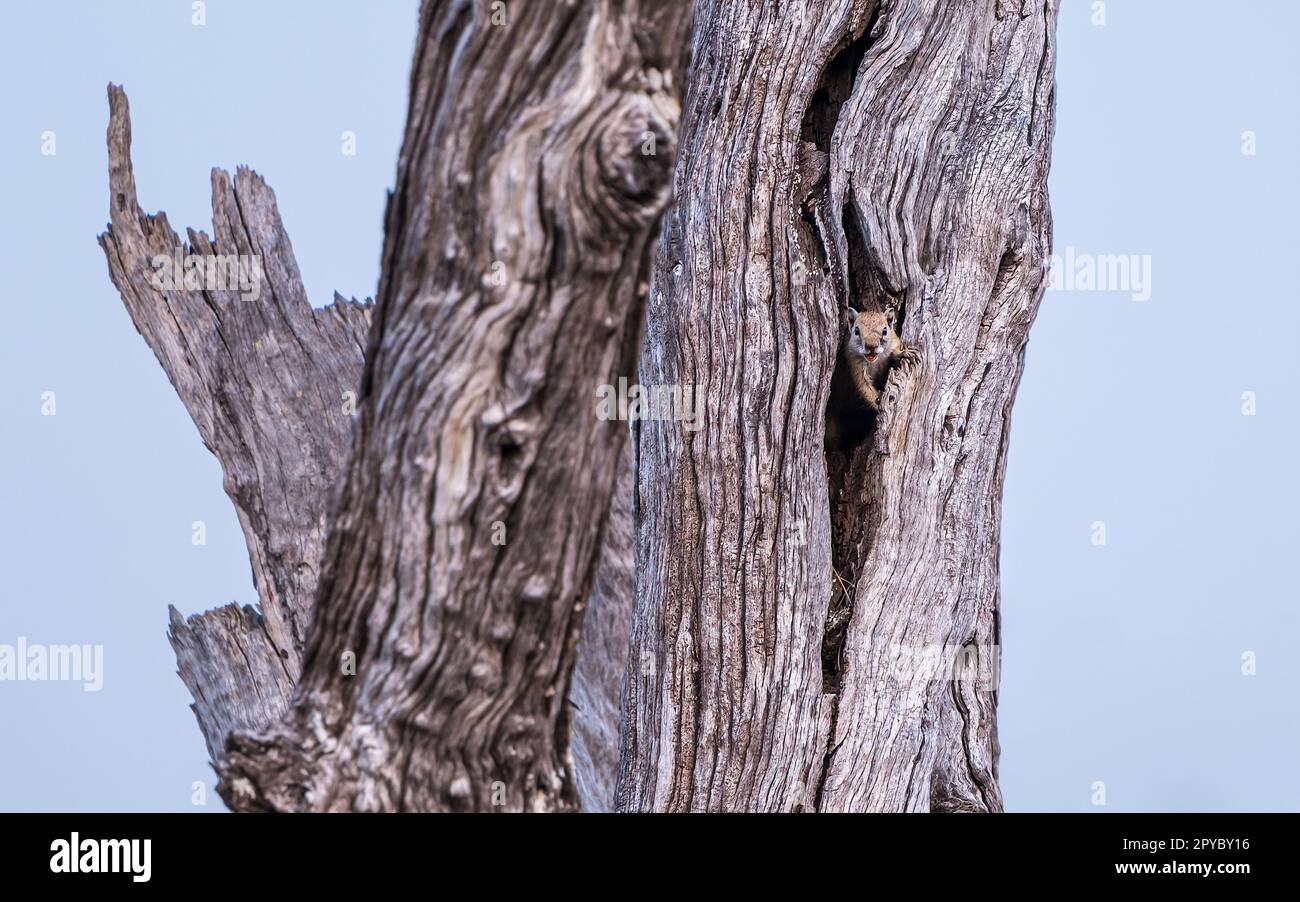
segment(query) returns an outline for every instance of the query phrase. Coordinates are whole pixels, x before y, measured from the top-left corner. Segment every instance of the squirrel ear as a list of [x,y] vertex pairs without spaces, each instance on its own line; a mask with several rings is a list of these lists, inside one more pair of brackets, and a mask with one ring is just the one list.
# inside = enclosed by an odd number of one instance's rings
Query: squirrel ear
[[858,311],[850,306],[847,308],[847,312],[850,319],[856,320],[859,315]]

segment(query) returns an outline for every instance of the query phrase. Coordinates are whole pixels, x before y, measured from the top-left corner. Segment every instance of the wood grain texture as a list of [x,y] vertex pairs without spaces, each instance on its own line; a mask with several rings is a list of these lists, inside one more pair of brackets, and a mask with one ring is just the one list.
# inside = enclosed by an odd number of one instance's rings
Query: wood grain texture
[[230,604],[184,619],[174,607],[169,607],[170,623],[168,635],[177,659],[178,672],[195,701],[190,705],[198,720],[210,760],[215,762],[223,754],[226,737],[234,730],[260,729],[278,720],[286,709],[294,684],[276,647],[268,636],[264,619],[254,607]]
[[[138,207],[130,155],[130,115],[124,92],[110,85],[109,155],[112,223],[101,239],[112,277],[137,328],[159,359],[222,468],[249,547],[261,610],[230,605],[184,619],[172,608],[169,636],[214,766],[223,755],[231,732],[260,733],[281,721],[298,680],[334,499],[352,449],[352,415],[369,337],[371,306],[338,298],[324,310],[310,307],[270,188],[252,171],[213,172],[214,239],[191,231],[187,243],[170,230],[165,215],[147,216]],[[593,386],[631,368],[629,329],[639,323],[649,229],[663,198],[652,186],[671,163],[676,106],[671,75],[652,66],[654,53],[677,65],[686,34],[680,6],[660,5],[645,15],[635,4],[597,4],[595,15],[574,14],[557,21],[558,73],[582,120],[554,123],[532,101],[529,81],[507,98],[513,118],[487,108],[464,136],[490,146],[508,123],[516,128],[510,156],[498,157],[493,184],[472,201],[502,206],[496,230],[508,243],[528,240],[501,261],[526,260],[535,271],[508,278],[524,291],[462,308],[463,317],[483,315],[499,341],[507,301],[549,307],[552,334],[571,309],[601,318],[595,329],[606,346],[600,363],[621,354],[620,370],[573,372],[585,408],[565,413],[585,428],[591,426]],[[603,422],[604,456],[623,460],[608,528],[602,515],[611,481],[596,481],[586,509],[568,508],[599,551],[590,573],[573,575],[572,549],[565,549],[570,580],[592,582],[589,594],[570,601],[573,632],[585,606],[589,625],[580,644],[565,723],[573,728],[574,790],[587,811],[610,808],[617,761],[617,704],[631,610],[630,469],[624,427]],[[460,180],[473,161],[462,154],[447,155],[457,169],[435,188],[427,157],[441,148],[413,146],[434,139],[423,118],[448,85],[437,83],[475,29],[487,35],[487,24],[464,3],[445,8],[439,20],[426,5],[413,80],[412,114],[396,198],[392,198],[385,258],[433,213],[443,189],[463,194]],[[158,290],[153,260],[179,250],[184,254],[252,254],[262,261],[267,275],[257,301],[219,290]],[[535,336],[516,365],[541,393],[548,371],[591,359],[543,347],[553,334]],[[492,48],[479,46],[473,67],[463,58],[457,64],[485,103],[507,86]],[[471,391],[502,393],[459,360],[443,382],[449,392],[463,378]],[[647,165],[629,153],[645,145],[645,128],[654,129],[656,158]],[[522,32],[502,30],[498,42],[528,37],[541,26],[525,21]],[[425,255],[407,260],[415,283],[424,278]],[[552,206],[529,210],[517,189]],[[585,460],[573,459],[569,475],[585,480]],[[549,675],[562,699],[567,673]],[[574,271],[594,271],[576,292]],[[450,241],[465,220],[443,223]],[[619,169],[611,146],[635,165]],[[575,220],[559,229],[553,218],[561,211]],[[532,65],[521,49],[507,64]],[[565,548],[564,535],[537,536]],[[488,560],[482,575],[500,578]],[[529,185],[515,182],[527,166]],[[565,253],[575,258],[552,272]],[[603,56],[599,64],[578,54]]]
[[[674,192],[652,285],[641,365],[643,382],[699,386],[705,397],[703,428],[692,432],[673,422],[645,421],[636,432],[637,601],[626,685],[618,805],[628,810],[994,811],[1003,807],[997,784],[996,691],[955,671],[948,656],[929,667],[922,650],[965,648],[991,666],[998,659],[998,534],[1009,419],[1029,330],[1042,294],[1051,232],[1046,190],[1053,117],[1056,0],[842,0],[781,4],[718,1],[698,4]],[[828,461],[823,451],[824,420],[842,310],[894,309],[904,344],[920,348],[921,362],[890,375],[875,435],[847,461]]]
[[[328,506],[348,453],[351,427],[343,393],[358,385],[370,313],[368,305],[337,298],[329,308],[313,309],[305,296],[293,252],[269,186],[253,171],[241,168],[234,180],[221,169],[212,170],[213,236],[189,229],[184,241],[169,226],[165,214],[147,215],[139,209],[130,155],[130,119],[127,99],[120,87],[109,86],[110,118],[108,137],[111,225],[100,238],[111,276],[138,331],[155,354],[199,430],[203,442],[222,464],[225,489],[235,506],[249,551],[261,612],[231,606],[183,620],[173,609],[169,636],[177,652],[179,673],[191,692],[210,753],[217,753],[229,728],[256,726],[283,712],[298,674],[319,573]],[[263,274],[256,301],[229,288],[158,288],[156,258],[173,258],[178,250],[184,255],[242,255],[256,259]]]
[[635,587],[632,512],[632,473],[630,444],[625,441],[596,572],[577,648],[577,659],[569,695],[573,722],[571,748],[577,792],[584,812],[612,811],[619,759],[619,707],[621,683],[626,665]]
[[568,810],[579,805],[569,746],[572,710],[566,701],[584,609],[596,574],[626,428],[595,416],[595,389],[632,369],[648,273],[649,249],[666,199],[677,111],[673,76],[688,19],[677,5],[606,1],[584,4],[510,3],[507,20],[497,21],[482,3],[426,3],[422,10],[407,129],[387,216],[382,275],[364,371],[353,449],[324,555],[317,604],[297,691],[284,720],[265,731],[234,732],[218,765],[223,796],[235,810]]

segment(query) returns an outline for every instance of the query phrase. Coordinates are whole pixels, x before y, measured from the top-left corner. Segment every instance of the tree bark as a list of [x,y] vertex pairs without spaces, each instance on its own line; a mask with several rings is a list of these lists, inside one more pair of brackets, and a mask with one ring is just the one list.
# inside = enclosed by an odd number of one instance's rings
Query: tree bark
[[[137,327],[156,354],[223,470],[248,543],[262,611],[231,605],[185,620],[173,609],[170,636],[225,798],[234,808],[488,807],[494,793],[483,779],[465,798],[463,773],[394,793],[407,774],[470,761],[502,784],[504,806],[609,807],[616,761],[617,688],[631,607],[630,500],[609,496],[621,458],[620,486],[631,486],[624,426],[595,420],[592,389],[626,370],[640,321],[651,234],[663,204],[677,112],[673,76],[690,23],[678,5],[604,2],[555,14],[540,4],[511,4],[505,20],[465,2],[424,5],[413,76],[410,121],[389,212],[381,289],[389,327],[368,337],[371,306],[341,299],[322,311],[310,308],[269,187],[252,171],[213,172],[214,239],[191,231],[186,245],[159,216],[139,211],[130,161],[130,120],[124,93],[110,85],[111,227],[101,238],[112,276]],[[259,791],[282,777],[282,760],[256,753],[275,741],[253,738],[275,728],[281,741],[309,718],[318,743],[326,715],[337,727],[341,704],[355,727],[388,735],[390,759],[378,759],[370,736],[359,740],[374,768],[345,790],[325,765],[319,783]],[[330,600],[314,631],[347,625],[347,639],[320,637],[357,653],[356,676],[343,676],[339,660],[318,657],[317,691],[281,726],[303,669],[306,635],[326,555],[327,524],[352,448],[351,409],[364,410],[365,463],[351,470],[344,494],[349,537],[335,544]],[[249,254],[261,259],[267,276],[259,302],[242,301],[233,290],[158,290],[152,262],[179,249],[186,254]],[[433,735],[405,718],[440,707],[439,718],[460,718],[463,735]],[[387,682],[402,711],[372,710],[352,689]],[[564,703],[583,608],[591,608],[572,688],[572,716]],[[372,581],[365,599],[351,596],[343,572],[360,565]],[[347,768],[348,749],[332,743],[333,763]],[[506,529],[507,545],[492,545],[494,522]],[[222,763],[234,733],[237,766]],[[379,503],[388,521],[367,523]],[[374,359],[361,378],[366,342]],[[358,502],[361,489],[385,496]],[[350,623],[363,608],[371,623]]]
[[223,795],[236,810],[567,810],[579,804],[569,749],[571,715],[566,701],[583,611],[595,574],[626,429],[595,416],[595,388],[629,369],[638,337],[650,243],[665,202],[677,111],[670,73],[680,54],[681,11],[669,5],[606,1],[584,5],[509,4],[506,20],[471,2],[425,4],[411,86],[411,112],[388,213],[381,280],[364,372],[352,454],[326,546],[315,613],[296,694],[283,720],[264,733],[233,732],[218,767]]
[[[1029,330],[1044,288],[1051,233],[1046,188],[1054,110],[1055,0],[836,0],[783,4],[706,0],[698,5],[674,190],[652,286],[641,363],[644,384],[699,387],[705,416],[697,432],[669,419],[647,419],[634,431],[637,600],[625,694],[618,804],[628,810],[1000,811],[995,728],[1000,505],[1009,421]],[[920,349],[920,362],[891,374],[873,437],[845,460],[823,452],[824,417],[846,307],[892,311],[904,342]]]

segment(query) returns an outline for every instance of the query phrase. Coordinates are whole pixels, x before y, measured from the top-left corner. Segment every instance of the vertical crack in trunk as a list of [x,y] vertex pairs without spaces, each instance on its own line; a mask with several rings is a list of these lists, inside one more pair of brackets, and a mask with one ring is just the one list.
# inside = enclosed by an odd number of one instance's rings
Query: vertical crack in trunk
[[[835,129],[873,41],[873,34],[880,12],[879,2],[870,9],[860,30],[852,31],[842,47],[831,55],[803,119],[801,139],[813,146],[819,168],[813,175],[813,191],[805,201],[805,218],[813,237],[813,244],[835,290],[837,317],[843,317],[849,307],[860,303],[879,283],[872,278],[867,246],[850,201],[834,215],[830,209],[830,173],[825,161],[829,159]],[[822,640],[822,690],[830,706],[825,752],[816,784],[813,810],[819,810],[834,747],[839,711],[839,691],[844,672],[843,647],[846,630],[853,614],[853,601],[861,556],[851,549],[864,547],[856,517],[846,516],[846,507],[860,513],[859,505],[845,505],[843,491],[849,474],[857,473],[864,485],[868,454],[863,453],[865,443],[843,455],[837,449],[827,452],[828,494],[831,518],[832,567],[828,605]],[[864,519],[867,534],[874,530],[876,524]],[[837,318],[836,343],[841,340]],[[833,359],[839,365],[838,347]]]

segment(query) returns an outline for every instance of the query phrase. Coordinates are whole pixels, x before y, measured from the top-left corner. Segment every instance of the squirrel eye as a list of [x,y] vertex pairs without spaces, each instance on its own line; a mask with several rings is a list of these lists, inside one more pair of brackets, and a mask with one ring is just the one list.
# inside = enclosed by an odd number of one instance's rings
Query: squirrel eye
[[888,326],[885,326],[882,330],[882,336],[887,336],[889,331]]
[[859,328],[856,326],[854,326],[853,331],[854,336],[857,337],[860,335]]

